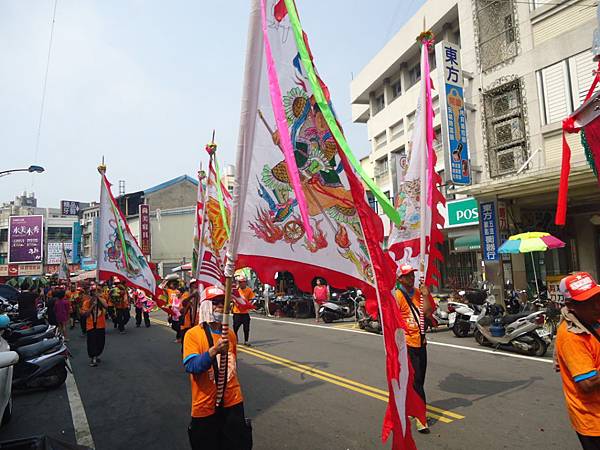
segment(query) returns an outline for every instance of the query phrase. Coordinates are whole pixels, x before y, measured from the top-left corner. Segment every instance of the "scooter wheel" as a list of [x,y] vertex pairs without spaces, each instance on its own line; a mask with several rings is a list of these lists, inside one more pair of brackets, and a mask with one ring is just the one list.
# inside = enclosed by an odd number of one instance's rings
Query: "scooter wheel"
[[453,333],[458,337],[461,338],[467,337],[469,334],[470,328],[469,324],[465,325],[464,325],[459,322],[455,322],[454,326],[452,328]]
[[479,330],[475,330],[474,335],[474,337],[477,343],[481,346],[490,346],[491,344]]
[[330,315],[326,314],[322,316],[323,321],[326,323],[331,323],[333,322],[333,318]]

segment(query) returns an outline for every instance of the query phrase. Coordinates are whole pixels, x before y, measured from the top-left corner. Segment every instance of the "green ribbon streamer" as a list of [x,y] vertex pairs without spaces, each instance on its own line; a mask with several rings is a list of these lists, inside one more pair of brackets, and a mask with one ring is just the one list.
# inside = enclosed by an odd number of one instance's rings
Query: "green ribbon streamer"
[[213,155],[214,159],[216,172],[217,188],[217,196],[221,215],[227,235],[228,239],[230,238],[230,231],[227,218],[225,204],[224,205],[223,195],[221,189],[221,181],[220,170],[216,155]]
[[588,164],[593,171],[593,172],[598,178],[598,169],[595,164],[594,156],[593,155],[585,134],[585,130],[582,128],[580,133],[581,143],[584,148],[585,153]]
[[294,0],[284,0],[290,20],[296,42],[303,65],[307,72],[309,81],[317,103],[335,139],[356,172],[370,189],[385,213],[396,225],[400,226],[402,223],[400,216],[392,204],[380,190],[372,179],[365,173],[357,159],[352,152],[326,99],[320,84],[303,37],[303,32],[295,5]]
[[118,234],[122,245],[122,251],[124,259],[126,265],[126,269],[130,267],[127,251],[126,243],[120,222],[120,214],[117,208],[112,199],[109,199],[112,207]]

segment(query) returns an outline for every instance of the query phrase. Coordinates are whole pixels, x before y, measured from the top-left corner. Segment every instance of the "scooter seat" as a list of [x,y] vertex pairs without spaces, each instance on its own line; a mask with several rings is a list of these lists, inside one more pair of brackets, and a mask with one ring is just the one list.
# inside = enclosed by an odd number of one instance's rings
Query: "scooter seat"
[[40,342],[44,339],[49,339],[55,337],[56,333],[55,330],[48,330],[39,334],[28,336],[23,337],[16,340],[16,341],[10,342],[11,351],[17,348],[29,345]]
[[44,332],[48,330],[48,325],[38,325],[26,329],[20,330],[15,330],[11,332],[7,339],[9,341],[13,341],[19,339],[23,337],[39,334]]
[[525,313],[510,314],[502,317],[502,323],[503,325],[507,325],[514,322],[519,319],[525,317],[527,317],[530,313],[525,312]]
[[53,338],[51,339],[43,340],[43,341],[18,348],[15,350],[19,355],[21,360],[25,360],[30,359],[36,357],[57,346],[60,345],[60,338]]

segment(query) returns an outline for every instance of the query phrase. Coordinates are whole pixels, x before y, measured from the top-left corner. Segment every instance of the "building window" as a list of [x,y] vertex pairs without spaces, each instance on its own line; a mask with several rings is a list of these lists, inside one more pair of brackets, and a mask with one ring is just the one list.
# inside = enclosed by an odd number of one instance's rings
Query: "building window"
[[383,93],[377,96],[376,95],[374,106],[375,114],[376,114],[385,108],[385,100],[384,95]]
[[381,158],[377,160],[376,161],[374,173],[376,179],[381,179],[387,177],[389,174],[388,170],[389,172],[388,156],[387,155],[383,158]]
[[7,253],[0,253],[0,264],[6,264],[7,262]]
[[408,132],[410,132],[413,130],[414,126],[415,117],[415,113],[413,112],[407,116],[408,126]]
[[387,144],[387,140],[386,133],[385,131],[374,137],[374,144],[375,150],[379,149],[383,147]]
[[487,144],[487,153],[491,178],[516,172],[522,165],[526,159],[526,145],[524,117],[522,106],[522,99],[519,80],[516,80],[484,93],[485,128]]
[[420,81],[421,76],[421,72],[420,63],[418,63],[410,69],[409,70],[409,79],[410,85],[411,87]]
[[476,15],[478,31],[479,51],[481,70],[486,71],[516,56],[517,54],[515,16],[514,15],[513,0],[477,0],[476,5]]
[[369,205],[373,211],[377,212],[377,202],[373,195],[369,192],[368,194],[367,192],[367,198]]
[[47,232],[47,237],[48,241],[67,241],[71,240],[72,236],[72,227],[48,227]]
[[543,123],[549,124],[561,121],[565,118],[582,104],[593,81],[595,65],[591,51],[586,51],[538,71],[537,77],[540,100],[540,107]]
[[402,81],[398,80],[391,85],[392,98],[395,99],[401,96],[402,95],[401,82]]
[[400,121],[390,127],[391,142],[392,141],[393,141],[400,138],[405,135],[404,134],[404,124],[403,120],[400,120]]
[[8,240],[8,228],[3,228],[5,229],[0,229],[0,242],[7,242]]

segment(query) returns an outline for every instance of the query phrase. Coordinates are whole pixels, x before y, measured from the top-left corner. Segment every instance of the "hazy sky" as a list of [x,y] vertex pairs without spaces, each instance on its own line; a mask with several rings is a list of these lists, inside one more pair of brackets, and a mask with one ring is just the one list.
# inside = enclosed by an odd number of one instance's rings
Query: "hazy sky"
[[[38,176],[18,173],[0,178],[0,202],[11,200],[20,192],[33,190],[42,207],[57,207],[61,199],[86,201],[97,200],[100,182],[95,168],[104,154],[108,168],[108,177],[116,186],[118,180],[125,179],[127,192],[141,190],[183,174],[195,175],[200,159],[206,160],[204,149],[214,127],[222,165],[233,162],[238,130],[240,100],[250,0],[209,1],[79,0],[58,0],[54,37],[48,76],[46,103],[38,153],[36,159],[36,138],[54,0],[0,0],[0,170],[24,167],[36,163],[45,167],[47,172]],[[308,34],[318,70],[332,92],[333,101],[353,151],[360,157],[368,153],[366,125],[352,125],[350,110],[350,81],[422,4],[424,0],[296,0],[303,25]]]

